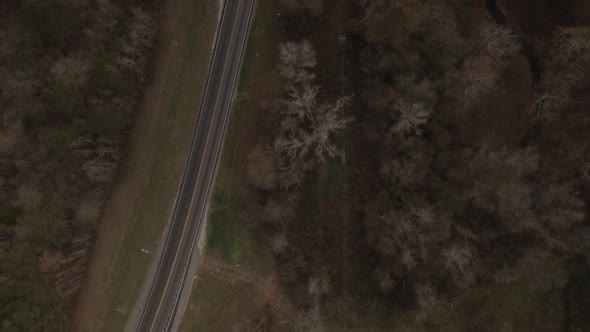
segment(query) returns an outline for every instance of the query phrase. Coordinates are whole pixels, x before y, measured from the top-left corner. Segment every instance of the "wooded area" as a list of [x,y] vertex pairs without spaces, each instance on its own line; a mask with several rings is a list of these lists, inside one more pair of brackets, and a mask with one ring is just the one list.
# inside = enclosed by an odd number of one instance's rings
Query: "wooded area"
[[94,230],[111,183],[116,179],[118,167],[124,159],[129,130],[134,120],[134,112],[145,81],[149,77],[152,50],[157,34],[157,24],[152,16],[153,4],[145,1],[71,1],[67,0],[9,1],[0,3],[0,134],[0,327],[3,331],[66,331],[70,329],[67,316],[72,299],[76,295],[84,276],[94,240]]
[[[328,25],[337,5],[322,1],[284,1],[281,15],[284,42],[277,46],[277,64],[284,87],[283,97],[274,101],[271,114],[273,126],[267,126],[262,140],[249,155],[248,174],[250,184],[258,191],[258,216],[251,216],[254,227],[275,255],[281,280],[295,305],[302,310],[301,317],[284,321],[269,307],[244,326],[244,331],[322,331],[342,317],[321,308],[347,298],[364,314],[383,318],[382,322],[373,321],[375,329],[395,321],[399,329],[440,331],[449,325],[453,305],[475,289],[524,284],[538,294],[560,293],[564,298],[548,305],[573,307],[558,324],[569,332],[590,329],[588,303],[571,292],[572,287],[589,294],[590,229],[587,216],[589,199],[588,98],[590,58],[590,12],[583,1],[530,2],[446,0],[359,0],[346,2],[348,17],[343,31]],[[333,199],[318,196],[318,192],[334,194],[341,187],[347,192]],[[347,47],[337,40],[345,31]],[[366,312],[375,307],[383,316]],[[347,88],[342,86],[342,67],[347,83]]]
[[[352,0],[346,1],[280,0],[280,44],[276,45],[274,72],[281,84],[280,96],[263,95],[259,102],[265,121],[245,164],[249,194],[239,217],[273,255],[280,282],[297,314],[285,317],[270,304],[240,324],[243,331],[318,331],[354,328],[418,331],[472,331],[487,330],[590,331],[590,230],[587,211],[590,200],[590,146],[587,135],[589,131],[590,6],[583,0]],[[67,313],[85,273],[102,207],[126,153],[128,135],[142,90],[150,75],[151,58],[157,38],[156,5],[148,0],[11,0],[0,2],[0,289],[0,331],[69,331]]]

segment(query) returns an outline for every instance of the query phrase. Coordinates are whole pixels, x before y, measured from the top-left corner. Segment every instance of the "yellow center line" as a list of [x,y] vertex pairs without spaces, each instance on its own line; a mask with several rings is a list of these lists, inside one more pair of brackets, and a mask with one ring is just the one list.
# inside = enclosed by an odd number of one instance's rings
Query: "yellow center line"
[[[189,210],[186,217],[178,247],[171,267],[171,272],[174,270],[182,245],[181,245],[185,235],[194,204],[193,203],[193,199],[198,188],[196,184],[191,197],[191,203],[189,206]],[[220,83],[215,102],[213,106],[213,110],[216,110],[221,96],[221,86],[223,82],[227,66],[228,60],[231,57],[227,53],[222,70]],[[155,313],[155,318],[157,317],[161,309],[165,295],[170,285],[172,273],[169,273],[164,290]],[[203,164],[205,157],[205,152],[209,142],[210,134],[208,134],[206,138],[205,147],[203,150],[203,155],[200,161],[199,167],[195,183],[197,184],[200,178]],[[235,15],[234,24],[232,27],[232,31],[230,35],[230,42],[227,51],[230,49],[234,39],[237,24],[236,21],[239,15]],[[149,331],[153,331],[154,326],[157,320],[153,319]],[[203,108],[201,111],[205,111]]]

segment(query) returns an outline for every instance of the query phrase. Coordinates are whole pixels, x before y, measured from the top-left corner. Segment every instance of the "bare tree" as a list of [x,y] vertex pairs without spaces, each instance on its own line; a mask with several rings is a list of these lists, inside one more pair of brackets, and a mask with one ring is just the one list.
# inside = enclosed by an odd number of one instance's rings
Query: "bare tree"
[[2,88],[0,91],[0,97],[6,100],[11,100],[12,102],[3,108],[3,115],[0,119],[0,129],[6,125],[11,123],[6,120],[11,113],[18,116],[19,122],[24,111],[31,111],[43,109],[44,105],[40,103],[36,103],[34,96],[41,87],[43,83],[38,80],[36,80],[27,73],[20,70],[9,70],[8,68],[0,66],[0,81],[2,81]]
[[552,42],[552,52],[555,59],[563,64],[580,61],[582,59],[588,59],[590,56],[590,27],[579,26],[575,27],[559,27],[554,34]]
[[570,277],[567,269],[557,268],[556,264],[561,264],[562,262],[557,254],[552,253],[548,248],[538,246],[534,246],[527,249],[522,256],[518,258],[515,262],[506,264],[501,268],[493,273],[492,277],[495,282],[502,284],[509,284],[525,280],[529,286],[538,289],[546,290],[555,289],[555,287],[564,287]]
[[467,191],[475,206],[495,215],[508,233],[526,234],[533,235],[544,241],[549,247],[562,252],[582,252],[587,250],[585,238],[578,235],[577,227],[585,218],[586,205],[578,196],[574,186],[567,184],[557,185],[551,182],[534,185],[530,180],[538,170],[538,155],[529,149],[510,152],[506,150],[492,151],[483,147],[469,160],[464,163],[469,170],[460,173],[461,178],[456,178],[468,185]]
[[312,307],[307,311],[301,311],[291,323],[291,331],[296,332],[321,332],[325,330],[324,328],[320,311],[320,294],[321,296],[320,280],[316,278],[311,278],[308,283],[308,294],[312,296],[313,302]]
[[[486,25],[482,28],[481,37],[480,50],[473,55],[467,58],[463,63],[459,71],[451,76],[461,84],[465,106],[470,106],[491,90],[497,81],[508,62],[508,59],[518,53],[519,49],[519,44],[517,39],[511,29],[495,25]],[[454,79],[451,84],[455,84]]]
[[566,157],[568,161],[575,165],[578,173],[584,181],[589,182],[590,180],[590,143],[586,142],[576,142],[571,144],[566,147]]
[[456,43],[453,39],[456,39],[457,20],[454,14],[454,11],[445,1],[437,0],[425,2],[424,15],[425,25],[431,33],[437,36],[439,41],[443,43],[447,43],[451,44]]
[[389,144],[399,149],[396,154],[392,154],[387,157],[382,159],[379,171],[385,178],[406,188],[414,186],[418,186],[426,184],[431,173],[431,166],[434,161],[435,153],[432,147],[427,141],[414,137],[409,137],[403,140],[401,144],[396,141],[392,140]]
[[19,186],[17,190],[18,202],[23,207],[25,211],[29,212],[33,212],[38,210],[41,206],[43,201],[44,195],[37,187],[30,184],[24,184]]
[[151,16],[142,9],[138,7],[133,7],[131,11],[131,21],[129,29],[129,33],[127,43],[123,46],[122,51],[117,61],[118,66],[124,69],[129,70],[142,79],[144,79],[146,67],[145,58],[142,54],[152,47],[155,37],[156,25]]
[[[294,118],[294,123],[305,121],[308,116],[317,106],[317,99],[318,87],[309,84],[305,84],[300,87],[293,87],[288,93],[289,98],[283,102],[286,106],[285,115],[289,115],[283,121],[290,118]],[[290,123],[282,123],[282,126],[286,129],[295,129],[296,127],[291,125]]]
[[[94,41],[98,44],[105,39],[105,36],[112,32],[120,20],[121,14],[121,9],[109,0],[95,0],[96,5],[96,9],[91,18],[95,21],[84,31],[90,40]],[[92,45],[96,43],[89,43]]]
[[402,251],[400,259],[402,266],[408,271],[414,271],[418,264],[414,256],[414,253],[407,249],[406,249]]
[[116,143],[110,140],[102,139],[95,140],[85,136],[81,136],[70,143],[70,146],[74,151],[76,155],[86,160],[95,159],[108,160],[117,162],[120,159],[120,155],[118,147]]
[[[534,210],[534,203],[532,195],[532,189],[529,183],[526,182],[526,177],[512,182],[508,181],[507,182],[499,183],[495,186],[491,183],[485,184],[488,191],[488,196],[470,196],[474,199],[474,203],[490,212],[495,212],[498,216],[500,220],[508,230],[515,233],[538,232],[541,227]],[[476,190],[470,192],[472,195],[478,192]],[[488,203],[483,201],[488,199]]]
[[394,118],[396,122],[389,130],[389,135],[405,136],[411,134],[418,136],[422,136],[423,129],[430,117],[432,110],[427,108],[423,104],[417,103],[413,103],[401,100],[396,103],[394,109]]
[[520,48],[519,42],[513,31],[509,28],[494,24],[487,24],[482,27],[481,34],[481,38],[482,40],[480,46],[483,52],[489,55],[496,61],[502,61],[504,58],[512,56],[519,52]]
[[343,116],[344,107],[349,103],[350,97],[341,97],[333,103],[325,103],[320,105],[314,112],[315,116],[311,117],[312,123],[312,141],[315,146],[315,155],[322,161],[326,161],[326,157],[333,158],[337,157],[344,161],[344,152],[334,141],[337,134],[343,131],[352,119]]
[[287,80],[288,84],[305,84],[310,83],[315,79],[315,75],[312,71],[317,64],[315,51],[310,42],[306,40],[302,40],[301,42],[288,41],[279,45],[280,71],[283,77]]
[[442,251],[442,258],[444,266],[450,273],[455,284],[460,287],[464,287],[471,286],[475,281],[477,274],[477,259],[473,248],[462,245],[460,246],[456,245],[452,245]]
[[89,160],[83,164],[82,168],[85,173],[90,180],[97,183],[108,183],[113,179],[116,167],[116,164],[111,161]]
[[419,284],[416,288],[416,298],[419,309],[415,319],[423,321],[431,319],[435,321],[440,322],[445,314],[448,310],[448,303],[436,290],[431,284]]
[[306,165],[294,164],[291,160],[286,158],[282,158],[279,162],[277,168],[278,168],[279,180],[280,188],[284,190],[289,190],[295,188],[299,188],[303,181],[306,171],[310,168]]
[[287,240],[285,232],[276,232],[272,237],[270,241],[271,248],[274,254],[280,254],[284,253],[286,249],[289,244],[288,240]]
[[90,236],[82,236],[75,239],[71,242],[70,248],[61,261],[58,272],[56,273],[57,285],[65,292],[66,296],[70,297],[74,296],[81,285],[84,277],[85,269],[89,256],[90,240]]
[[40,269],[45,273],[54,272],[58,268],[60,263],[64,258],[62,252],[58,250],[54,250],[44,249],[39,260]]
[[235,327],[232,331],[233,332],[265,332],[266,330],[264,327],[264,321],[260,321],[252,323],[248,322],[244,322],[244,323],[240,325]]
[[489,92],[499,78],[500,74],[499,68],[495,63],[493,58],[488,55],[476,55],[466,59],[461,68],[454,76],[462,86],[464,102],[468,106],[478,100],[485,94]]
[[308,10],[311,16],[317,17],[321,15],[323,13],[324,9],[324,4],[323,0],[302,0],[301,2],[303,7]]
[[102,206],[101,198],[99,194],[93,194],[95,195],[90,195],[83,200],[78,207],[76,215],[77,219],[87,223],[92,223],[97,221],[100,215]]
[[395,278],[392,276],[391,272],[379,267],[375,272],[375,277],[377,280],[379,287],[380,291],[384,293],[388,293],[395,288],[397,283],[396,282]]
[[485,144],[476,151],[464,155],[464,169],[456,171],[455,177],[458,181],[465,184],[468,196],[477,207],[497,215],[500,221],[510,230],[517,233],[538,228],[538,222],[533,209],[532,189],[527,179],[538,171],[538,155],[531,149],[510,151],[506,149],[492,150]]
[[312,71],[316,66],[315,51],[308,41],[304,40],[298,43],[294,42],[288,42],[281,44],[279,48],[281,73],[285,80],[287,97],[283,102],[286,106],[282,113],[280,133],[275,139],[274,148],[278,155],[288,159],[290,164],[306,158],[311,153],[321,161],[331,158],[337,157],[344,160],[344,153],[334,142],[335,138],[346,126],[352,120],[344,116],[344,108],[350,102],[350,97],[342,97],[332,103],[331,102],[317,102],[319,87],[312,84],[315,77]]
[[97,140],[82,136],[80,136],[69,145],[79,157],[85,160],[82,166],[82,169],[90,180],[96,183],[108,183],[113,179],[119,160],[120,156],[117,145],[113,142],[109,140]]
[[559,112],[574,101],[572,97],[572,90],[585,80],[590,62],[590,27],[568,27],[566,28],[558,28],[554,34],[549,46],[551,50],[551,61],[539,85],[539,95],[536,102],[538,113],[538,117],[551,122]]
[[[535,102],[535,106],[533,109],[537,110],[537,118],[550,122],[555,120],[558,113],[573,102],[573,99],[569,90],[568,85],[558,78],[547,79],[546,75],[540,85],[540,90],[541,92]],[[564,85],[560,85],[560,81],[565,84]]]
[[59,59],[51,66],[51,73],[56,82],[68,87],[75,88],[81,88],[88,82],[90,67],[90,62],[87,58],[80,54],[74,54]]
[[134,7],[131,9],[132,17],[130,33],[130,41],[138,47],[148,48],[151,47],[155,36],[155,23],[151,15],[146,12],[142,9],[138,7]]
[[586,204],[579,196],[574,187],[571,183],[564,183],[559,185],[554,184],[550,184],[541,189],[539,205],[541,209],[538,214],[543,227],[539,229],[539,234],[547,243],[551,247],[562,252],[585,252],[590,249],[590,244],[584,236],[580,236],[580,229],[577,227],[586,219]]
[[434,208],[427,206],[416,206],[409,211],[391,210],[375,218],[366,219],[368,244],[381,254],[382,260],[374,274],[382,290],[386,292],[396,285],[395,278],[416,270],[425,265],[436,263],[439,258],[438,254],[445,244],[451,237],[451,226],[450,219],[443,215],[435,213]]
[[262,217],[269,222],[274,223],[283,223],[287,221],[294,216],[294,207],[293,207],[296,198],[289,198],[281,200],[280,201],[272,197],[267,199],[266,203],[263,208]]

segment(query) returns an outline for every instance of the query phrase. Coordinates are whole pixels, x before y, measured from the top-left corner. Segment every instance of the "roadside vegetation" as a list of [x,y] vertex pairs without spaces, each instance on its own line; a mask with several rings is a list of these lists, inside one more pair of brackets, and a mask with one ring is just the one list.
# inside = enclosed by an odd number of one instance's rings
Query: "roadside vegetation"
[[[216,255],[221,251],[241,252],[244,243],[260,242],[273,257],[274,272],[259,272],[277,279],[291,307],[268,298],[255,314],[231,314],[238,331],[340,331],[348,329],[427,331],[583,331],[589,328],[590,309],[582,294],[588,294],[590,248],[588,163],[586,142],[590,46],[587,22],[590,13],[582,1],[552,3],[561,10],[547,10],[551,6],[534,2],[440,0],[356,1],[334,4],[324,1],[284,1],[273,7],[281,33],[274,41],[273,57],[263,66],[251,66],[258,60],[247,58],[248,79],[240,88],[243,99],[238,101],[237,111],[262,120],[244,124],[236,119],[228,138],[231,157],[223,162],[234,166],[223,169],[241,193],[234,201],[214,200],[209,255],[238,267],[257,258],[235,259],[230,255]],[[216,299],[198,300],[201,293],[211,291],[211,273],[205,268],[203,279],[195,286],[194,312],[202,312],[197,321],[207,320],[210,330],[224,330],[201,314]],[[218,240],[230,224],[241,224],[251,241]],[[223,301],[241,303],[242,299],[225,294]],[[262,85],[280,81],[279,88],[260,89]],[[237,294],[248,286],[230,284]],[[347,42],[338,41],[344,32]]]
[[113,1],[105,0],[86,2],[52,1],[3,1],[0,5],[0,92],[0,330],[5,331],[65,331],[69,329],[67,315],[70,305],[84,278],[88,259],[94,242],[95,227],[111,185],[116,180],[118,167],[125,158],[128,132],[134,121],[136,106],[150,72],[152,53],[158,30],[152,14],[154,6],[146,1]]
[[132,315],[150,264],[154,261],[162,235],[169,220],[190,147],[206,78],[215,34],[218,23],[218,3],[201,0],[174,0],[161,5],[160,11],[160,42],[152,78],[145,91],[145,97],[142,102],[143,118],[138,118],[133,133],[132,149],[124,167],[124,175],[114,188],[101,220],[100,232],[86,282],[83,286],[73,314],[75,330],[104,331],[122,331],[126,323]]

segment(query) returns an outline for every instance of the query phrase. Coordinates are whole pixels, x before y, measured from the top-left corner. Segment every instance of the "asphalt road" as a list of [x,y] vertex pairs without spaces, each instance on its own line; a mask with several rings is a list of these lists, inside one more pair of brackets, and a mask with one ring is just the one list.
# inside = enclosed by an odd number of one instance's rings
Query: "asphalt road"
[[187,164],[174,210],[173,216],[152,285],[136,331],[170,331],[176,312],[194,247],[207,212],[206,208],[223,140],[225,128],[228,120],[247,38],[255,0],[226,0],[223,10],[205,92]]

